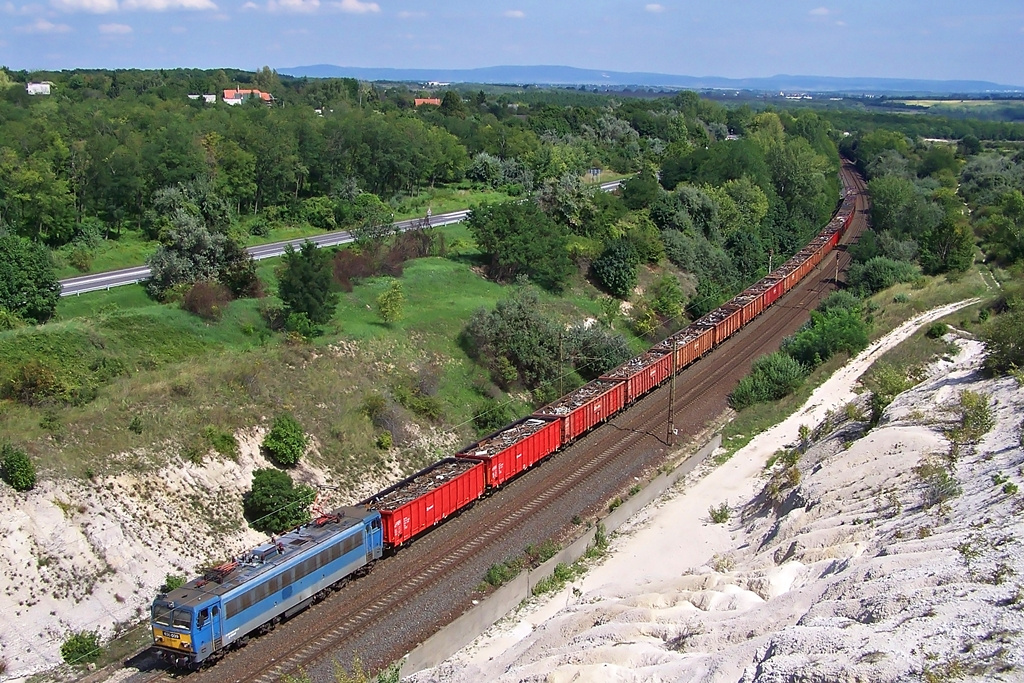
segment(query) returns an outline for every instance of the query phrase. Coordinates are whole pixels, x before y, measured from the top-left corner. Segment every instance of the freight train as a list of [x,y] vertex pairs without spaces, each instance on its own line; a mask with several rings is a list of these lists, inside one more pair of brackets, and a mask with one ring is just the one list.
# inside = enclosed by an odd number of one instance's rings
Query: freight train
[[806,276],[836,247],[854,217],[856,192],[843,175],[844,193],[841,205],[825,228],[802,250],[739,295],[638,356],[533,413],[357,504],[324,514],[155,599],[151,612],[152,641],[159,655],[177,667],[197,668],[220,657],[227,649],[244,644],[250,636],[271,630],[278,623],[326,596],[330,590],[367,571],[385,551],[397,549],[603,423],[718,346],[776,302]]

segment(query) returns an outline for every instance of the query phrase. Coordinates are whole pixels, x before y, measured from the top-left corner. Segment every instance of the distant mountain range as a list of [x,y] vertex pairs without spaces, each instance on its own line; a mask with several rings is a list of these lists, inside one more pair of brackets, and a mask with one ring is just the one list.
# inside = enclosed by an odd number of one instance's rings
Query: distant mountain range
[[708,89],[742,90],[766,92],[826,92],[860,94],[883,94],[1001,93],[1024,92],[1024,88],[983,81],[959,80],[939,80],[781,75],[759,78],[696,77],[656,73],[603,71],[562,66],[499,66],[471,69],[410,69],[347,67],[331,65],[310,65],[279,69],[282,74],[299,77],[331,78],[346,77],[369,81],[378,81],[499,84],[578,85],[620,87],[658,87],[701,90]]

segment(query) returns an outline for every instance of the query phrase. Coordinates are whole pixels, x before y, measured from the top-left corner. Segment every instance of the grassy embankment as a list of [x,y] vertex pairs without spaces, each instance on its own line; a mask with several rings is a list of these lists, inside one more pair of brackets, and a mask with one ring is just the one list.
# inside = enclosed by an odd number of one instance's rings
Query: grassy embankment
[[[969,272],[953,280],[943,277],[925,278],[923,287],[902,283],[875,295],[868,300],[877,308],[872,312],[871,341],[879,339],[904,321],[933,308],[972,297],[988,297],[996,294],[987,287],[977,268],[972,268]],[[742,410],[723,430],[723,446],[725,451],[716,457],[717,462],[724,462],[758,434],[778,423],[797,410],[817,387],[850,359],[846,354],[839,354],[815,369],[797,391],[777,402],[758,404]],[[910,367],[923,364],[947,352],[946,342],[926,337],[926,326],[909,339],[883,355],[879,362],[900,367]],[[980,304],[959,311],[944,321],[952,325],[973,327],[977,323]]]
[[[401,385],[434,384],[444,415],[434,425],[422,418],[414,420],[423,429],[456,434],[448,440],[464,444],[474,435],[470,421],[475,410],[495,391],[485,372],[468,359],[456,340],[468,317],[479,307],[490,307],[507,293],[505,288],[482,278],[473,268],[477,254],[471,247],[455,257],[421,259],[407,263],[402,279],[405,293],[405,318],[390,327],[380,322],[374,300],[387,284],[374,278],[343,294],[333,321],[312,343],[293,344],[267,329],[255,300],[232,301],[219,322],[207,323],[173,305],[159,305],[148,298],[140,285],[62,299],[55,321],[40,327],[0,333],[0,382],[8,382],[25,363],[36,362],[56,390],[81,398],[77,406],[51,401],[49,406],[29,406],[10,400],[0,403],[0,429],[32,453],[43,476],[75,476],[160,467],[177,455],[205,450],[202,432],[208,425],[223,433],[263,424],[284,410],[293,412],[317,441],[321,464],[336,472],[341,484],[394,466],[374,444],[376,433],[362,409],[366,397]],[[552,312],[568,320],[598,315],[595,289],[579,280],[563,297],[541,296]],[[408,470],[447,454],[428,444],[413,447],[409,438],[398,466]],[[449,243],[473,244],[466,227],[456,224],[442,229]],[[260,276],[273,292],[276,258],[259,263]],[[515,398],[520,414],[527,410],[521,396]],[[414,421],[404,409],[397,410],[404,420]],[[128,458],[111,459],[116,453],[132,453]]]

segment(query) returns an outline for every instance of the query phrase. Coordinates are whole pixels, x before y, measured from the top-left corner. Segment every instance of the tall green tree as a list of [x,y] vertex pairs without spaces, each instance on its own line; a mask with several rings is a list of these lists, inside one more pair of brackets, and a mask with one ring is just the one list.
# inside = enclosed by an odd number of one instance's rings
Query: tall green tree
[[309,507],[315,498],[315,491],[312,487],[304,485],[296,486],[286,472],[271,468],[254,470],[251,489],[243,498],[244,513],[251,527],[262,532],[276,534],[309,521],[310,517]]
[[936,227],[926,233],[922,239],[920,261],[925,272],[931,274],[950,272],[964,272],[972,265],[974,257],[974,237],[973,232],[965,220],[947,215]]
[[306,241],[297,252],[291,246],[287,247],[277,274],[279,282],[278,293],[290,313],[305,313],[311,322],[318,324],[327,323],[333,316],[338,299],[338,295],[334,287],[330,255],[324,250],[318,249],[314,243]]
[[527,274],[530,279],[546,289],[559,290],[574,269],[568,255],[566,230],[546,215],[536,203],[511,201],[497,204],[485,203],[473,208],[466,223],[482,250],[490,256],[489,273],[495,280],[506,281],[514,279],[517,274]]
[[353,203],[354,224],[349,229],[357,245],[366,248],[377,249],[383,245],[385,241],[395,233],[394,220],[394,213],[391,208],[372,193],[361,193]]
[[41,245],[18,236],[4,233],[0,226],[0,308],[5,309],[21,318],[43,323],[52,316],[60,296],[60,285],[56,277],[49,252]]

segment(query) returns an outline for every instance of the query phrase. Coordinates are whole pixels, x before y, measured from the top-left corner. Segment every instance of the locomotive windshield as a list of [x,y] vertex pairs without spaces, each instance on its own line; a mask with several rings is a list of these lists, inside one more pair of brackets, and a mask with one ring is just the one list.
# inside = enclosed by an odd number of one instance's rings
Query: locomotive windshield
[[153,609],[153,622],[162,626],[170,626],[172,618],[172,610],[166,606],[160,605],[156,605]]
[[174,609],[173,616],[172,626],[176,628],[181,628],[186,629],[190,628],[191,622],[191,611],[183,609]]
[[184,629],[190,628],[192,614],[190,610],[184,609],[173,609],[167,606],[161,605],[156,605],[153,609],[153,622],[158,625]]

